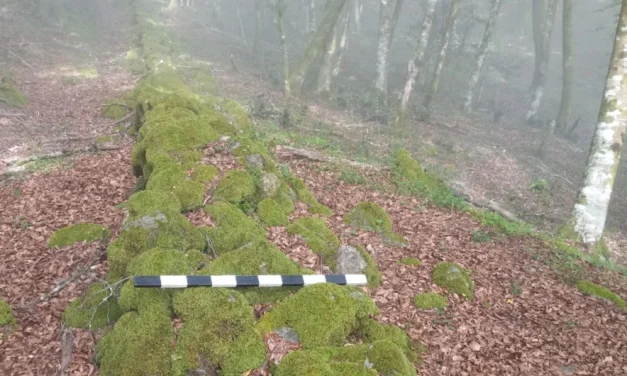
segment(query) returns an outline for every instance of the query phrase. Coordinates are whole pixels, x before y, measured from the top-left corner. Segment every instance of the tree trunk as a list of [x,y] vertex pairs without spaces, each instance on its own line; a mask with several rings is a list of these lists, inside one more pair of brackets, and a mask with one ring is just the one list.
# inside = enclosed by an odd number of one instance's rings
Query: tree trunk
[[400,14],[400,10],[402,6],[403,0],[380,0],[380,6],[379,29],[378,40],[375,88],[378,96],[378,100],[383,106],[387,105],[388,76],[388,72],[390,48],[393,38],[395,28]]
[[394,128],[397,132],[403,129],[409,102],[413,90],[415,86],[418,75],[424,68],[424,60],[426,48],[432,28],[436,5],[437,0],[428,0],[426,6],[426,13],[420,30],[418,42],[414,54],[413,59],[409,61],[404,90],[400,98],[394,125]]
[[305,0],[306,10],[305,8],[306,16],[306,33],[309,37],[310,36],[315,32],[316,28],[315,0]]
[[545,15],[545,21],[543,29],[543,34],[542,38],[543,42],[543,58],[540,64],[538,72],[538,81],[534,91],[530,108],[526,116],[526,120],[529,122],[534,122],[543,96],[548,74],[548,67],[551,53],[550,46],[552,32],[558,0],[549,0],[547,11]]
[[321,23],[314,34],[297,66],[290,75],[289,83],[293,94],[300,95],[305,77],[316,57],[321,54],[325,44],[332,32],[342,10],[347,0],[330,0],[330,3],[326,10],[325,14]]
[[337,30],[338,24],[336,23],[332,29],[331,35],[328,40],[325,46],[325,50],[322,59],[322,63],[318,75],[317,87],[316,92],[320,96],[328,98],[331,90],[331,78],[334,61],[336,56],[338,41]]
[[542,160],[545,159],[549,148],[552,143],[553,136],[555,132],[556,126],[556,121],[552,120],[547,128],[543,137],[542,142],[537,152],[538,157]]
[[572,100],[575,76],[574,67],[573,17],[573,0],[563,0],[563,83],[560,109],[556,120],[558,129],[564,133],[568,132],[569,128],[572,124]]
[[264,0],[255,0],[255,32],[252,53],[256,60],[260,61],[259,57],[260,57],[261,36],[262,22],[262,12],[263,4]]
[[347,12],[345,13],[342,25],[339,44],[333,67],[332,74],[332,78],[334,82],[339,75],[343,58],[347,47],[348,36],[348,32],[350,25],[350,21],[351,17],[350,13],[350,9],[347,9]]
[[432,103],[438,91],[440,78],[443,66],[445,61],[451,34],[453,30],[460,3],[460,0],[451,0],[449,9],[446,21],[445,32],[435,68],[423,103],[422,114],[423,117],[430,117]]
[[545,19],[547,7],[547,0],[532,0],[532,24],[534,43],[534,56],[535,62],[533,79],[529,89],[530,92],[534,92],[538,84],[540,67],[541,62],[544,61],[544,39],[543,41]]
[[590,251],[597,252],[604,252],[604,243],[602,238],[613,186],[618,169],[621,153],[627,130],[627,115],[625,106],[627,99],[627,55],[623,52],[627,50],[627,0],[623,0],[611,61],[595,133],[592,142],[588,158],[585,177],[572,214],[571,219],[563,229],[565,234],[574,235],[584,242]]
[[487,24],[484,33],[482,41],[480,46],[475,69],[470,79],[464,107],[464,112],[468,114],[472,112],[473,100],[473,94],[477,86],[479,79],[489,47],[497,17],[501,6],[502,0],[492,0],[492,4]]
[[363,9],[363,5],[362,0],[355,0],[354,3],[354,11],[355,25],[356,33],[359,34],[361,33],[361,16]]
[[280,39],[281,46],[283,57],[283,67],[284,89],[284,93],[285,97],[290,97],[291,91],[289,81],[290,74],[289,63],[289,55],[288,53],[286,39],[284,23],[285,8],[286,6],[283,0],[275,0],[274,3],[276,15],[276,24]]

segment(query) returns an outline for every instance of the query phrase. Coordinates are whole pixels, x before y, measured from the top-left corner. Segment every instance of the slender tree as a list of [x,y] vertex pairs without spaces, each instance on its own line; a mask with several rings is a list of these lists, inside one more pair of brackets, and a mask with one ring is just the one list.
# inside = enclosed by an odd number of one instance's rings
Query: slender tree
[[261,39],[261,31],[263,23],[262,19],[262,15],[263,7],[264,0],[255,0],[255,32],[252,52],[254,57],[259,60],[260,49]]
[[316,28],[316,5],[315,0],[305,0],[306,27],[306,33],[309,37],[315,32]]
[[286,37],[285,33],[284,20],[286,5],[284,4],[284,0],[273,0],[273,4],[275,12],[275,22],[279,35],[281,44],[281,48],[283,56],[283,67],[284,89],[284,95],[288,98],[291,94],[291,90],[289,82],[290,73],[289,62],[289,56],[287,48]]
[[431,112],[431,106],[434,99],[437,94],[439,87],[439,82],[441,74],[445,61],[452,31],[454,28],[455,22],[459,8],[460,0],[451,0],[447,17],[446,19],[445,32],[443,36],[442,44],[438,56],[434,72],[431,77],[431,80],[424,98],[422,112],[422,116],[429,117]]
[[549,0],[546,14],[544,20],[543,34],[542,38],[543,42],[543,58],[540,64],[538,72],[538,81],[534,90],[531,104],[526,116],[527,122],[533,122],[535,119],[541,103],[548,75],[548,67],[551,53],[550,52],[551,37],[555,15],[557,8],[558,0]]
[[[541,62],[544,61],[544,55],[545,53],[544,48],[545,44],[543,39],[544,33],[544,29],[547,6],[547,0],[532,0],[532,28],[534,43],[534,57],[535,61],[534,66],[534,73],[532,82],[528,91],[533,92],[537,86],[539,81],[540,69]],[[527,1],[529,0],[522,0]]]
[[587,246],[588,250],[602,256],[605,252],[605,244],[602,238],[611,195],[627,130],[627,53],[627,0],[623,0],[609,69],[595,133],[593,137],[587,163],[586,172],[571,218],[561,230],[562,234],[578,238]]
[[436,7],[437,0],[427,0],[425,16],[419,33],[419,37],[413,57],[408,63],[408,69],[406,77],[406,81],[403,92],[400,98],[394,124],[394,128],[398,131],[403,129],[409,102],[419,74],[424,68],[424,60],[426,48],[433,25],[433,21]]
[[328,39],[326,44],[322,58],[322,63],[318,75],[317,87],[316,91],[318,95],[326,97],[330,94],[331,86],[331,82],[333,66],[336,55],[338,43],[338,37],[337,33],[338,23],[336,23],[332,29],[331,35]]
[[354,9],[355,29],[357,34],[361,34],[361,15],[363,11],[363,5],[362,0],[355,0],[354,3]]
[[387,105],[388,77],[388,73],[390,48],[395,30],[403,3],[403,0],[380,0],[380,6],[379,29],[378,39],[377,56],[377,62],[375,88],[377,92],[379,104]]
[[492,3],[487,23],[477,57],[475,69],[470,79],[464,105],[464,112],[468,114],[472,111],[473,103],[473,95],[479,81],[479,77],[484,65],[485,60],[493,33],[496,21],[502,2],[502,0],[492,0]]
[[[344,16],[341,29],[340,36],[340,40],[336,56],[334,62],[332,73],[333,80],[335,80],[339,75],[342,61],[347,47],[348,39],[348,32],[350,25],[351,16],[349,10],[347,10]],[[356,3],[359,0],[355,0]]]
[[568,133],[569,129],[573,123],[572,120],[572,101],[574,86],[575,75],[574,68],[573,21],[573,8],[574,4],[573,0],[563,0],[563,82],[560,109],[556,120],[558,129],[564,133]]
[[290,76],[289,82],[293,95],[300,95],[305,77],[313,62],[323,51],[326,42],[331,35],[343,8],[348,0],[331,0],[325,12],[323,19],[317,29],[307,46],[304,53],[296,67],[292,72]]

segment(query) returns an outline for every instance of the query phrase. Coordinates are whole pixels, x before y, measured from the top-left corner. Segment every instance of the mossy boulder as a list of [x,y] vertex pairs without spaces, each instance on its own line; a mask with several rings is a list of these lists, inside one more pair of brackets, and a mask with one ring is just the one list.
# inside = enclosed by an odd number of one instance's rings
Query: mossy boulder
[[298,178],[292,177],[289,181],[292,188],[300,201],[308,205],[310,213],[314,214],[318,214],[326,216],[329,216],[333,214],[332,210],[324,205],[320,204],[317,199],[302,180]]
[[156,190],[145,190],[133,194],[127,202],[122,205],[128,212],[130,219],[135,219],[159,210],[165,213],[179,213],[182,209],[181,203],[177,196],[171,192]]
[[285,226],[289,224],[289,219],[284,210],[274,199],[270,198],[266,198],[258,203],[256,210],[260,220],[266,225],[271,227],[280,226]]
[[[127,274],[131,276],[138,275],[189,275],[198,265],[198,261],[194,252],[191,257],[186,253],[172,249],[167,249],[153,248],[133,258],[127,268]],[[142,313],[148,310],[158,310],[170,316],[171,310],[171,301],[174,290],[160,289],[149,289],[135,288],[132,281],[128,281],[123,286],[120,293],[120,305],[124,311],[129,311],[133,310]]]
[[287,215],[291,214],[294,211],[295,207],[292,197],[291,190],[287,184],[283,183],[280,187],[275,197],[273,198],[276,203],[280,206],[282,211]]
[[241,170],[230,170],[225,175],[218,183],[213,193],[214,200],[222,200],[234,203],[240,202],[250,198],[255,194],[256,188],[252,176],[245,171]]
[[127,106],[114,103],[110,103],[104,107],[101,112],[101,116],[104,118],[118,120],[123,119],[127,114]]
[[347,224],[364,230],[387,234],[393,231],[391,219],[385,210],[376,203],[368,202],[361,202],[356,206],[347,214],[346,214],[344,219]]
[[2,299],[0,297],[0,328],[7,326],[14,326],[16,325],[16,321],[13,315],[13,312],[11,306]]
[[394,162],[395,172],[401,177],[408,180],[417,180],[421,178],[425,175],[424,171],[416,160],[412,158],[411,154],[407,150],[403,149],[400,149],[395,152],[394,157]]
[[[217,258],[206,267],[198,272],[199,275],[286,275],[312,274],[311,270],[301,268],[298,264],[287,257],[282,251],[275,247],[264,239],[255,242],[246,247],[227,253]],[[244,295],[251,304],[258,304],[276,301],[287,296],[298,288],[292,287],[281,287],[279,288],[237,288]]]
[[67,307],[62,316],[63,322],[66,326],[74,328],[90,328],[91,322],[91,329],[101,329],[115,322],[122,314],[116,297],[101,283],[96,283],[91,286],[82,296],[76,299]]
[[351,246],[340,246],[337,252],[337,263],[338,265],[337,272],[341,274],[364,274],[366,275],[369,287],[377,287],[381,281],[381,274],[377,268],[376,264],[371,256],[363,247],[359,246],[355,247]]
[[56,231],[51,237],[48,242],[48,247],[52,248],[69,246],[81,242],[93,242],[110,236],[110,232],[109,229],[102,225],[89,223],[80,223],[65,227]]
[[403,258],[397,262],[400,264],[407,265],[407,266],[416,267],[421,266],[422,262],[420,259],[412,257],[407,257],[409,258]]
[[191,210],[202,205],[203,201],[205,188],[204,184],[187,179],[187,175],[185,171],[175,167],[163,169],[156,173],[152,174],[147,184],[147,190],[170,192],[177,196],[183,210]]
[[414,299],[414,303],[417,308],[424,310],[430,310],[434,309],[441,310],[446,308],[448,304],[447,298],[436,293],[422,293],[416,295]]
[[400,348],[410,361],[414,361],[418,360],[418,354],[414,350],[411,339],[409,337],[402,329],[394,325],[382,324],[373,319],[369,319],[363,321],[355,334],[365,342],[371,343],[379,341],[389,341],[394,343]]
[[20,92],[15,83],[9,76],[4,76],[0,78],[0,103],[4,103],[9,107],[20,107],[28,103],[29,103],[29,99]]
[[274,309],[263,316],[259,322],[259,328],[264,334],[283,327],[291,328],[296,332],[304,348],[309,349],[324,346],[341,346],[352,331],[358,327],[360,318],[364,319],[367,311],[376,312],[376,307],[369,298],[361,296],[355,298],[351,296],[350,289],[341,286],[330,284],[315,284],[303,288],[294,295],[280,302]]
[[607,300],[612,302],[619,308],[623,310],[627,310],[627,305],[625,301],[618,295],[605,287],[586,280],[582,280],[577,283],[577,287],[580,292],[584,294],[596,297]]
[[261,336],[255,327],[255,317],[252,308],[242,294],[232,290],[197,288],[199,289],[187,289],[174,298],[174,309],[176,313],[183,321],[183,325],[179,332],[173,364],[173,375],[186,375],[200,366],[203,358],[212,366],[221,370],[221,374],[227,376],[239,376],[252,369],[258,368],[265,361],[265,346]]
[[239,133],[245,134],[249,134],[252,129],[252,123],[247,109],[237,102],[232,100],[227,99],[214,106],[216,110],[224,115],[230,123],[236,128]]
[[203,227],[200,229],[208,240],[209,251],[220,255],[246,245],[266,238],[266,233],[262,226],[253,219],[247,216],[237,206],[224,202],[218,202],[214,204],[206,206],[204,210],[210,214],[215,224],[215,227]]
[[151,178],[153,174],[168,169],[172,169],[187,173],[186,171],[193,168],[202,158],[202,152],[197,150],[193,150],[171,151],[167,152],[157,149],[150,148],[145,152],[145,162],[140,162],[142,163],[133,166],[137,176],[142,176],[147,180]]
[[280,376],[304,375],[311,376],[339,376],[343,375],[362,376],[390,375],[403,376],[416,376],[416,370],[398,346],[390,341],[377,341],[373,343],[342,347],[324,347],[312,350],[301,350],[290,353],[284,358],[278,366],[275,375]]
[[339,240],[335,234],[329,229],[325,221],[321,219],[312,217],[305,217],[295,221],[286,228],[288,233],[300,237],[314,253],[321,255],[324,261],[332,270],[336,270],[337,266],[337,252],[339,245]]
[[191,180],[204,184],[208,184],[219,174],[219,170],[215,166],[209,165],[203,165],[205,164],[195,167],[191,175]]
[[172,344],[175,338],[170,317],[157,310],[150,310],[142,313],[132,312],[124,314],[117,322],[113,330],[107,332],[99,342],[97,348],[97,358],[100,368],[100,376],[142,376],[146,375],[161,376],[171,376]]
[[434,283],[441,287],[445,288],[449,291],[460,295],[467,299],[472,299],[474,296],[474,284],[469,271],[457,264],[449,262],[442,262],[437,264],[433,271],[432,278]]

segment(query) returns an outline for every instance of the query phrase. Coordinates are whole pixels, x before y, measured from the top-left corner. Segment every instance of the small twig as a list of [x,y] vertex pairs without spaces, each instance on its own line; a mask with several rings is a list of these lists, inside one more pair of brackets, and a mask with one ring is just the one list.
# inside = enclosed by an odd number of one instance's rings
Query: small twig
[[28,63],[23,59],[19,56],[14,53],[10,50],[7,49],[8,52],[13,56],[20,60],[22,63],[30,68],[34,71],[36,69],[33,66]]
[[205,234],[205,238],[208,245],[208,247],[211,251],[214,260],[215,259],[217,258],[217,254],[215,248],[211,239],[206,235]]
[[61,342],[62,351],[61,364],[57,376],[65,376],[69,374],[67,369],[70,364],[72,359],[73,349],[73,333],[71,329],[72,328],[64,327],[62,331],[60,342]]

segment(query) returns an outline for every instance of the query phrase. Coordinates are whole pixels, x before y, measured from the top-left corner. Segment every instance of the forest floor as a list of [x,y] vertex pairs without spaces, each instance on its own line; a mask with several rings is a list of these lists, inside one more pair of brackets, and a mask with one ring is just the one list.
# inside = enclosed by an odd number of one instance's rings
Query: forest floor
[[[627,375],[627,314],[606,301],[585,296],[569,283],[583,277],[605,285],[623,297],[627,297],[627,277],[562,256],[540,239],[529,237],[508,237],[491,228],[484,227],[469,215],[428,205],[423,198],[395,194],[388,172],[358,171],[278,153],[277,158],[307,183],[318,199],[336,213],[327,222],[344,244],[363,244],[383,274],[382,286],[368,291],[381,311],[378,320],[405,328],[411,338],[425,345],[424,362],[417,365],[420,375]],[[37,160],[22,174],[0,178],[0,294],[13,307],[18,323],[17,329],[0,335],[0,375],[58,375],[61,368],[63,348],[73,347],[72,361],[62,374],[95,375],[99,372],[93,363],[94,339],[86,330],[64,330],[60,316],[68,304],[108,270],[103,251],[105,243],[81,244],[61,249],[49,249],[46,243],[54,230],[83,220],[109,226],[115,236],[124,218],[124,212],[115,208],[132,193],[135,183],[129,167],[131,139],[122,139],[117,150],[82,153],[61,158]],[[21,158],[44,152],[82,148],[93,136],[111,134],[116,124],[99,116],[103,103],[133,87],[136,78],[130,76],[118,59],[127,48],[123,43],[87,46],[67,36],[56,35],[57,41],[33,40],[10,49],[18,58],[5,55],[20,87],[32,102],[18,111],[0,108],[0,159]],[[534,175],[522,167],[514,168],[518,159],[489,145],[472,155],[457,151],[458,143],[442,143],[455,138],[467,138],[476,125],[447,123],[421,125],[420,136],[429,142],[416,153],[428,167],[437,166],[435,156],[451,156],[459,171],[468,167],[461,162],[477,157],[461,183],[470,194],[497,199],[486,192],[516,190],[519,202],[535,201],[520,193],[529,188]],[[345,113],[309,102],[308,117],[339,126],[318,131],[275,129],[265,119],[256,119],[262,136],[287,140],[300,147],[314,147],[338,156],[334,145],[345,145],[348,157],[367,144],[373,153],[359,160],[382,162],[391,145],[384,138],[347,143],[348,131],[369,135],[375,130]],[[472,301],[451,297],[445,312],[421,311],[414,306],[413,297],[419,292],[440,291],[431,281],[431,267],[442,260],[458,262],[473,271],[477,297]],[[389,248],[378,235],[348,228],[342,220],[344,214],[363,199],[379,203],[390,215],[395,227],[409,242],[408,248]],[[221,84],[222,95],[249,101],[265,92],[267,101],[280,107],[280,94],[249,74],[235,72],[216,64],[213,69]],[[280,227],[270,229],[268,239],[301,265],[314,268],[317,258],[303,243]],[[31,304],[62,281],[83,270],[86,265],[93,265],[61,292],[40,304]],[[416,257],[423,261],[418,268],[397,263],[403,257]],[[208,220],[202,210],[188,214],[194,222]],[[297,207],[290,220],[307,215],[304,207]],[[2,39],[0,45],[11,46],[17,42]]]

